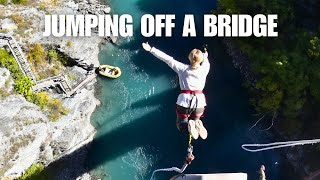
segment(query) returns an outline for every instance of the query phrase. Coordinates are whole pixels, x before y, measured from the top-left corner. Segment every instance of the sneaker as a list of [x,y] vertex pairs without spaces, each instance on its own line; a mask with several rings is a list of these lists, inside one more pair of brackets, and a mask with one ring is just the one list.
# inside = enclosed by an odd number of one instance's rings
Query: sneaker
[[196,124],[194,120],[189,120],[188,123],[188,130],[191,135],[192,135],[193,139],[196,139],[194,140],[198,139],[199,135],[198,130],[196,128]]
[[196,128],[198,132],[198,133],[202,139],[206,139],[208,135],[208,133],[206,129],[203,125],[202,121],[200,120],[196,120],[195,123]]

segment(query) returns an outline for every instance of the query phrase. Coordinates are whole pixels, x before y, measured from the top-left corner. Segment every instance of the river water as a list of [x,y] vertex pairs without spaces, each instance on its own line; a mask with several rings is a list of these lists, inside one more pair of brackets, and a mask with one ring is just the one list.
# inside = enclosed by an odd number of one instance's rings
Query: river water
[[[201,48],[204,43],[209,44],[209,58],[211,62],[211,70],[208,76],[205,91],[208,103],[203,121],[209,132],[208,139],[194,141],[194,153],[196,157],[191,166],[187,168],[186,173],[246,172],[249,176],[249,180],[258,179],[258,171],[261,164],[266,165],[267,169],[268,179],[287,179],[289,176],[282,172],[285,166],[278,151],[273,151],[258,153],[251,153],[241,150],[241,144],[255,142],[269,142],[273,140],[266,132],[252,131],[248,130],[254,122],[253,113],[248,103],[248,95],[242,85],[242,80],[238,70],[234,69],[231,61],[219,39],[210,38],[202,39],[202,20],[203,14],[211,12],[216,6],[216,2],[207,0],[200,1],[190,0],[163,0],[159,1],[135,0],[109,0],[115,14],[131,14],[134,18],[134,37],[120,39],[117,46],[108,44],[102,47],[100,55],[100,63],[115,65],[122,69],[121,78],[112,80],[102,77],[98,78],[98,90],[97,94],[102,103],[93,115],[92,122],[98,131],[89,153],[89,166],[97,176],[103,179],[149,179],[154,169],[176,166],[181,167],[186,154],[187,138],[181,135],[175,127],[175,103],[179,90],[177,77],[173,71],[164,63],[142,50],[141,43],[146,41],[183,62],[188,63],[187,54],[194,48]],[[146,13],[155,14],[176,14],[176,25],[171,38],[145,38],[140,35],[140,16]],[[184,14],[195,14],[197,38],[181,38]],[[177,173],[157,173],[155,179],[168,179]]]

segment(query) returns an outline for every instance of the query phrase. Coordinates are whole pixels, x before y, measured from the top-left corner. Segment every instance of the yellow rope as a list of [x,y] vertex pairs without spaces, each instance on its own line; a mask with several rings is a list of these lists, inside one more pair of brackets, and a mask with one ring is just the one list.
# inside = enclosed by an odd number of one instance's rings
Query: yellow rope
[[188,144],[190,147],[192,140],[192,136],[193,135],[189,134],[189,140]]

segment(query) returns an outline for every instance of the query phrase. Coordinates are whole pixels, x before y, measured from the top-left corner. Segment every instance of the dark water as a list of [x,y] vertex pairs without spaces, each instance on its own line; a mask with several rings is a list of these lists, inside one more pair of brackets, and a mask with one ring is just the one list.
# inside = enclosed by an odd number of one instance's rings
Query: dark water
[[[116,14],[128,13],[134,17],[135,30],[134,37],[119,40],[120,46],[107,45],[102,48],[100,55],[100,63],[119,66],[124,74],[118,79],[114,80],[99,78],[99,98],[102,104],[93,115],[92,122],[98,130],[97,135],[89,152],[89,166],[95,174],[105,179],[149,179],[154,169],[176,166],[181,167],[186,154],[187,138],[181,135],[175,127],[175,102],[179,91],[177,78],[173,71],[162,62],[142,50],[141,43],[146,41],[183,62],[188,63],[187,54],[194,48],[201,48],[204,43],[209,44],[209,57],[212,67],[208,77],[205,92],[208,104],[203,121],[208,130],[209,135],[207,140],[199,140],[194,142],[194,153],[196,157],[192,165],[187,168],[186,173],[244,172],[248,173],[249,179],[258,179],[258,170],[261,164],[265,164],[267,168],[268,179],[288,179],[289,176],[282,172],[284,165],[278,151],[272,151],[260,153],[249,153],[241,150],[241,144],[260,141],[267,142],[273,141],[268,134],[248,130],[254,121],[248,102],[248,96],[245,89],[241,86],[242,80],[238,71],[233,68],[231,61],[219,39],[210,38],[206,39],[202,38],[202,20],[203,14],[208,13],[215,8],[217,2],[206,0],[201,1],[189,0],[164,0],[160,1],[132,0],[110,0],[111,6]],[[143,13],[158,14],[163,14],[167,13],[176,15],[176,27],[171,38],[145,38],[140,36],[139,19]],[[197,38],[182,38],[183,14],[194,14],[197,27]],[[176,173],[158,173],[155,179],[168,179]]]

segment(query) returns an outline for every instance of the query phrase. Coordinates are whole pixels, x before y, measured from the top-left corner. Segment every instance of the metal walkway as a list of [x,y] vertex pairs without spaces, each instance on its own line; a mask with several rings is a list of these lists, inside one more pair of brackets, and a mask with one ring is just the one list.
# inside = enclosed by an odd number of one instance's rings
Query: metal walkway
[[36,80],[35,76],[30,67],[27,61],[21,48],[13,36],[6,34],[0,33],[0,47],[5,46],[7,45],[10,49],[14,57],[23,73],[32,80],[35,84],[32,88],[33,91],[37,92],[48,89],[51,87],[54,87],[59,86],[66,96],[66,97],[70,97],[78,91],[82,89],[85,85],[92,81],[96,76],[96,74],[92,72],[88,74],[86,78],[75,87],[73,89],[68,82],[67,78],[63,75],[59,75],[57,76],[51,77],[38,81]]
[[67,97],[69,97],[73,95],[75,93],[80,90],[86,85],[90,82],[92,82],[93,79],[96,78],[97,74],[96,74],[93,72],[94,73],[90,74],[81,82],[70,91],[67,94],[66,92]]
[[48,89],[51,87],[59,86],[64,93],[65,93],[66,97],[69,97],[76,93],[77,91],[81,90],[84,86],[90,82],[95,78],[96,78],[96,74],[92,73],[94,74],[89,74],[86,78],[73,88],[72,88],[68,82],[67,78],[63,75],[60,75],[52,77],[39,81],[37,81],[35,86],[32,87],[32,90],[36,92],[37,92]]
[[35,76],[32,71],[27,61],[21,48],[13,36],[6,34],[0,33],[0,46],[2,46],[7,45],[10,49],[20,68],[24,74],[25,75],[30,78],[33,82],[36,82],[36,80]]
[[59,76],[50,77],[36,82],[36,86],[35,84],[32,88],[33,91],[38,92],[42,90],[45,90],[50,88],[51,87],[59,86],[64,93],[67,94],[72,90],[71,87],[67,81],[66,77],[63,75],[57,75]]

